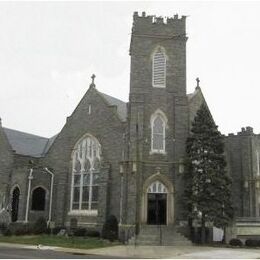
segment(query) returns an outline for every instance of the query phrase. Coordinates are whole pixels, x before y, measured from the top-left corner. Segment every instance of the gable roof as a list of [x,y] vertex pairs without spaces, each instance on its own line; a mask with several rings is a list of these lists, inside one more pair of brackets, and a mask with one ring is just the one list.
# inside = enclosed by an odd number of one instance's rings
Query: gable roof
[[122,121],[126,121],[127,117],[127,103],[124,102],[118,99],[103,93],[99,91],[98,91],[108,103],[108,104],[112,106],[116,106],[117,108],[117,112],[119,117]]
[[53,137],[49,139],[44,137],[39,136],[23,132],[7,128],[3,128],[4,131],[11,146],[14,151],[18,154],[36,157],[40,157],[44,155],[48,150],[50,146],[53,142],[56,136]]
[[215,121],[214,120],[211,113],[200,87],[196,87],[195,91],[193,93],[187,94],[189,109],[189,119],[190,129],[193,121],[197,113],[197,112],[203,103],[205,104],[211,116],[213,121]]
[[[43,137],[31,134],[16,130],[7,128],[3,128],[9,143],[14,151],[18,154],[36,157],[41,157],[45,155],[48,151],[54,142],[58,134],[50,138]],[[127,117],[127,103],[124,102],[118,99],[103,93],[96,90],[105,100],[109,106],[117,106],[117,113],[120,120],[126,121]]]

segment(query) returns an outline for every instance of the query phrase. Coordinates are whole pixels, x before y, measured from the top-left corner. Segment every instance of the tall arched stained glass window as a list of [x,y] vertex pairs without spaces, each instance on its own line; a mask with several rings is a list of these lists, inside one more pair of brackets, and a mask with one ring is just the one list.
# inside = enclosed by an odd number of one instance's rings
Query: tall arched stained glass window
[[72,172],[73,176],[72,181],[71,210],[97,210],[98,202],[98,181],[100,168],[101,150],[101,146],[96,138],[92,136],[88,135],[82,139],[76,146],[72,156],[73,160],[73,168]]

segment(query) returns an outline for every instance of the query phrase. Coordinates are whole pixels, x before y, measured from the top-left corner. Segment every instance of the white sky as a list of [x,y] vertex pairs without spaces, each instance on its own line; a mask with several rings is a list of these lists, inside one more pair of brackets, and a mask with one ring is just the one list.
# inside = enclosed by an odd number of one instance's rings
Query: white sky
[[187,45],[187,86],[188,92],[192,92],[196,86],[195,78],[200,77],[202,90],[215,120],[223,134],[240,131],[241,126],[253,126],[256,133],[260,133],[259,100],[260,76],[260,2],[150,2],[14,2],[0,2],[0,116],[2,120],[3,126],[43,136],[50,137],[60,131],[65,122],[67,116],[71,114],[88,88],[91,80],[90,76],[95,72],[97,89],[101,91],[126,101],[128,100],[130,63],[129,48],[133,11],[146,11],[147,14],[160,16],[187,15],[187,34],[189,38]]

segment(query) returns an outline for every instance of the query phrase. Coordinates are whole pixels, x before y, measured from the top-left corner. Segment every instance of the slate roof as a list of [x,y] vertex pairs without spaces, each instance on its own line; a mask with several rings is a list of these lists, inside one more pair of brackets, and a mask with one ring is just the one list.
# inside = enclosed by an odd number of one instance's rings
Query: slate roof
[[44,137],[39,136],[23,132],[7,128],[3,128],[3,129],[12,148],[17,154],[28,155],[28,156],[39,157],[43,156],[47,151],[54,140],[54,137],[49,139]]
[[58,134],[54,135],[53,137],[49,138],[47,144],[46,142],[45,150],[44,148],[43,154],[46,154],[52,145],[58,135]]
[[105,99],[109,104],[113,106],[117,106],[117,112],[119,117],[122,121],[126,121],[127,117],[127,103],[124,102],[118,99],[103,93],[99,92]]

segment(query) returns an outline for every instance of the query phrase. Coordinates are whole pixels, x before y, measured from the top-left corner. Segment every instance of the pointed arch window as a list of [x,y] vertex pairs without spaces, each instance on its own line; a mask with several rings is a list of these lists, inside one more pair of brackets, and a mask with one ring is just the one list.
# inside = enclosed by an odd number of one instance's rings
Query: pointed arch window
[[153,77],[152,81],[153,87],[159,87],[164,88],[166,85],[166,56],[164,51],[161,47],[157,49],[153,56]]
[[152,115],[151,120],[151,130],[152,128],[151,135],[151,152],[154,153],[165,153],[165,135],[166,123],[166,119],[164,115],[158,111],[154,114]]
[[97,210],[98,202],[98,181],[100,169],[101,146],[96,138],[92,136],[88,135],[77,144],[72,156],[73,160],[73,168],[72,172],[73,176],[72,181],[71,207],[71,210],[81,210],[85,211],[90,210]]

